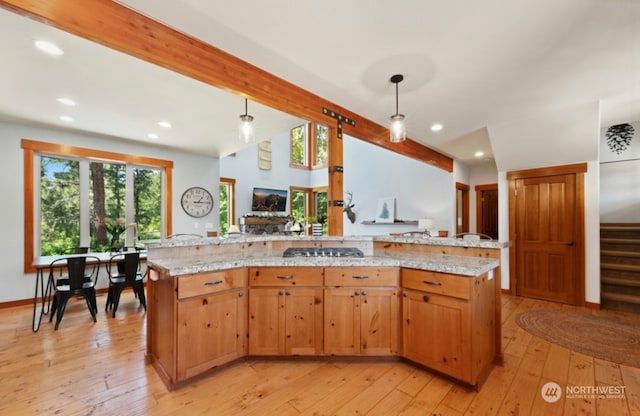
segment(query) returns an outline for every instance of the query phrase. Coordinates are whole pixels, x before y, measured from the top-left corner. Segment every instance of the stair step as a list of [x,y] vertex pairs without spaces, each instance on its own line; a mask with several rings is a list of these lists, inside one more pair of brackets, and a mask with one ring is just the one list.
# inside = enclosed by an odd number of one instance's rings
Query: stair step
[[613,250],[601,250],[600,254],[603,256],[627,257],[631,257],[631,258],[635,257],[640,258],[640,252],[635,251]]
[[617,293],[601,293],[601,299],[606,300],[622,302],[640,304],[640,296],[636,296],[627,294]]
[[640,242],[640,238],[629,238],[609,237],[604,237],[600,239],[601,243],[607,243],[626,244],[634,244]]
[[640,276],[636,279],[625,278],[617,277],[613,277],[601,276],[601,284],[613,285],[617,286],[636,287],[640,287]]
[[640,265],[627,264],[611,263],[601,263],[601,270],[615,270],[624,271],[639,272],[640,274]]

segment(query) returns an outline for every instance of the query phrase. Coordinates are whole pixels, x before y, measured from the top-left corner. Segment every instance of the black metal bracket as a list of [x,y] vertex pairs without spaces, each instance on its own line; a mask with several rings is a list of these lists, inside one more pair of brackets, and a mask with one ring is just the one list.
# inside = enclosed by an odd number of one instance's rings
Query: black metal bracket
[[331,206],[338,206],[343,207],[344,205],[344,201],[342,200],[334,200],[332,201],[328,201],[328,205]]
[[355,121],[334,111],[328,109],[323,107],[323,114],[328,115],[333,118],[337,120],[337,137],[342,140],[342,122],[346,123],[352,126],[355,126]]
[[344,172],[344,170],[343,166],[335,165],[337,166],[330,167],[328,168],[328,172],[331,173],[333,172],[342,173]]

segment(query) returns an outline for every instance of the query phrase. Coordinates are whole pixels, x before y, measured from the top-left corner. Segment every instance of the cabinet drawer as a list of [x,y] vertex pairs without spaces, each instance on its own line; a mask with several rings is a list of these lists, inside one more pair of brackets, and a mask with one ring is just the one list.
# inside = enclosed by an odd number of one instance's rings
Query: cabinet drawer
[[470,295],[470,287],[474,279],[471,277],[442,273],[410,269],[402,269],[402,287],[408,289],[413,289],[425,292],[435,293],[458,298],[469,299]]
[[247,276],[245,267],[217,272],[203,273],[179,277],[177,280],[178,284],[178,298],[181,299],[224,291],[229,289],[246,287],[247,283]]
[[249,269],[249,283],[251,287],[260,286],[323,286],[323,268],[319,267],[259,267]]
[[397,268],[354,267],[331,267],[325,269],[325,286],[398,286],[398,278],[399,274]]

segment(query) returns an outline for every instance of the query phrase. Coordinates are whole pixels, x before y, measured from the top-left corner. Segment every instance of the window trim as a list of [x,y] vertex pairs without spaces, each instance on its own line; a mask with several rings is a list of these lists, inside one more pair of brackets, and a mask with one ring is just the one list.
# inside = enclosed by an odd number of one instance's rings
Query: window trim
[[[235,189],[236,179],[224,177],[220,177],[220,185],[225,184],[228,188],[227,197],[228,211],[227,215],[229,216],[228,221],[229,226],[236,225],[237,219],[235,215]],[[231,196],[229,199],[229,194]]]
[[24,273],[35,273],[36,269],[32,265],[37,256],[34,251],[35,243],[35,180],[35,160],[36,154],[42,153],[54,156],[81,158],[91,159],[91,158],[141,166],[147,166],[162,169],[164,175],[162,192],[164,196],[163,205],[163,227],[167,235],[171,235],[172,213],[172,177],[173,161],[93,149],[31,140],[23,138],[21,142],[21,147],[24,151],[24,252]]
[[[315,121],[310,123],[309,130],[313,132],[309,138],[309,144],[311,156],[310,168],[311,170],[318,169],[326,168],[328,165],[328,156],[326,162],[322,164],[315,164],[317,157],[317,131],[318,125],[324,126],[328,132],[328,137],[330,137],[331,132],[329,126],[323,123],[315,122]],[[329,138],[326,139],[329,141]]]

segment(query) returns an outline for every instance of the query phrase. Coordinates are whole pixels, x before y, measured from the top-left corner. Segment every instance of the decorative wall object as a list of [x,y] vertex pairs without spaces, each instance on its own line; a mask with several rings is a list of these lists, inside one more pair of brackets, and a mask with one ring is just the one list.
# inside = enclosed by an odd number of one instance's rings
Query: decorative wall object
[[377,205],[375,221],[377,223],[394,223],[395,217],[395,197],[387,197],[383,198],[378,198]]
[[271,139],[268,139],[259,143],[258,156],[258,167],[263,170],[272,170],[272,144]]
[[619,155],[629,147],[635,131],[634,127],[631,124],[625,123],[611,126],[606,130],[606,141],[609,149]]
[[355,211],[354,213],[352,209],[352,208],[356,205],[352,203],[353,197],[353,193],[349,191],[346,191],[348,192],[344,192],[348,195],[349,199],[348,202],[344,204],[343,212],[345,212],[346,213],[348,218],[351,223],[355,223],[356,217]]

